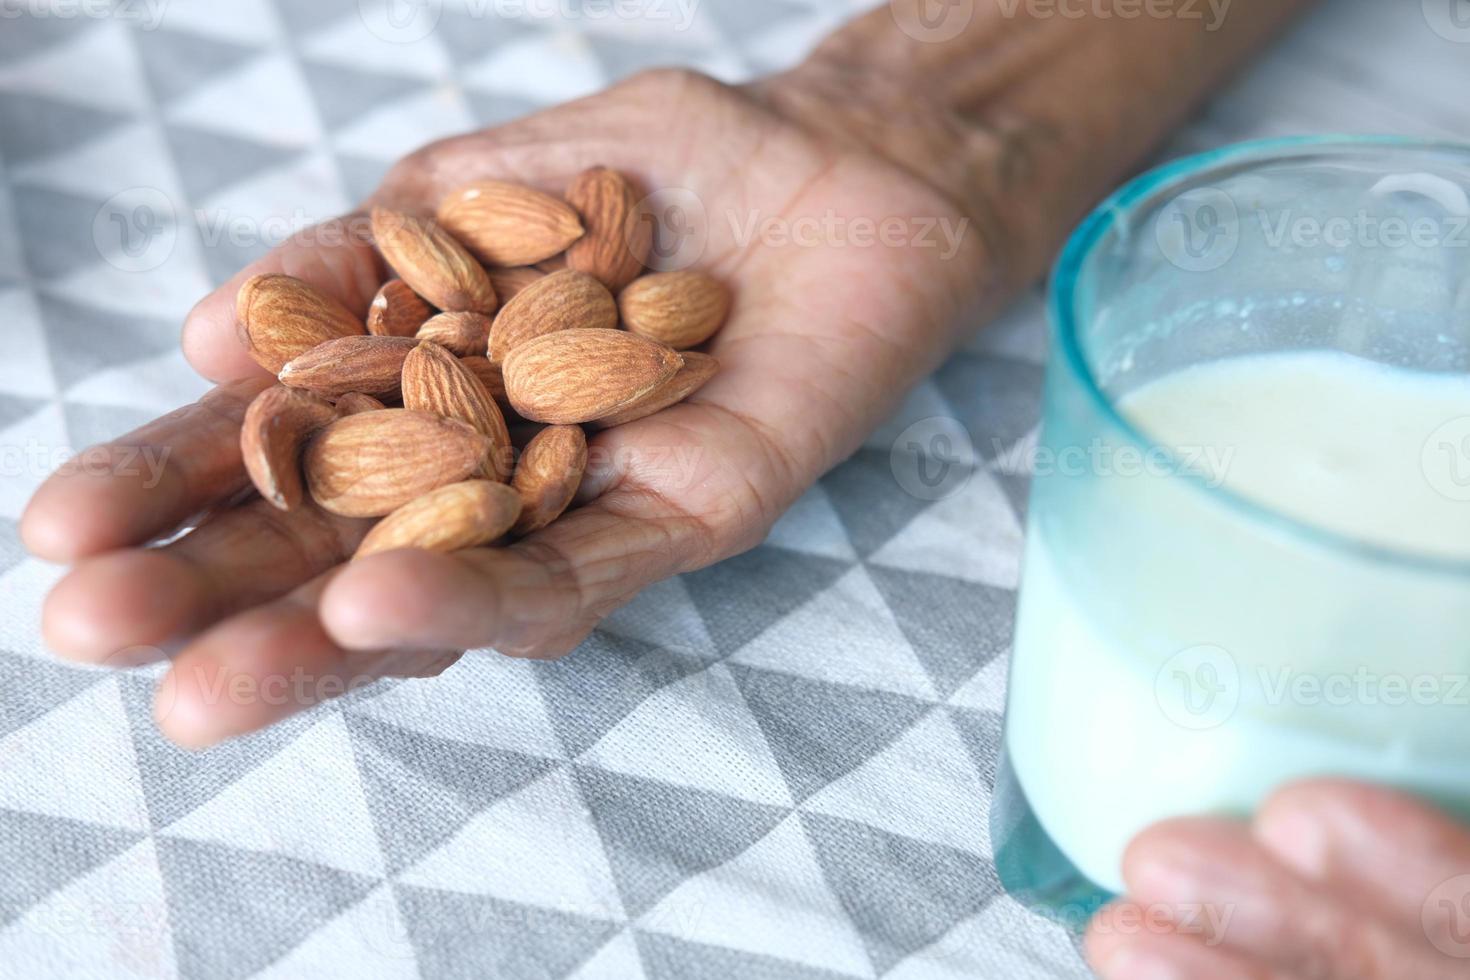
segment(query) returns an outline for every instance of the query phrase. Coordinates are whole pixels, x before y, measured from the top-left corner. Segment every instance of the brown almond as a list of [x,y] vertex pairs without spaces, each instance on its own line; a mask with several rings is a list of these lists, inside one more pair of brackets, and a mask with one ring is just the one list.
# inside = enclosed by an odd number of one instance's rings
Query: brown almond
[[510,350],[529,340],[555,331],[574,328],[616,329],[618,317],[617,305],[612,295],[597,279],[583,272],[564,270],[546,276],[523,290],[510,302],[504,306],[496,317],[489,336],[488,355],[492,362],[501,363]]
[[593,275],[615,294],[641,274],[652,245],[652,224],[640,214],[639,195],[630,181],[620,173],[605,167],[593,167],[578,176],[567,191],[566,199],[580,214],[587,233],[569,247],[566,254],[567,267]]
[[502,181],[486,180],[460,188],[444,199],[437,211],[438,221],[486,265],[508,267],[533,265],[561,253],[584,233],[576,210],[562,200],[526,186]]
[[401,279],[393,279],[383,285],[369,307],[366,326],[369,334],[383,336],[412,337],[432,315],[432,308]]
[[553,425],[544,429],[527,444],[517,464],[511,486],[519,495],[522,507],[519,518],[514,524],[513,533],[517,535],[529,534],[549,524],[561,515],[572,502],[585,472],[588,457],[586,437],[580,427],[573,425]]
[[505,420],[494,399],[473,372],[443,347],[430,342],[421,342],[404,360],[402,374],[402,391],[405,408],[431,413],[468,424],[490,440],[491,448],[479,473],[488,479],[506,482],[511,476],[513,451]]
[[461,357],[460,362],[477,377],[504,413],[514,413],[505,391],[503,374],[499,364],[493,363],[483,356]]
[[491,445],[489,440],[464,423],[429,413],[398,409],[350,415],[326,426],[308,443],[303,461],[307,486],[314,500],[329,512],[348,517],[380,517],[436,488],[466,479],[481,468]]
[[525,288],[545,276],[546,272],[534,266],[524,266],[507,268],[488,268],[487,274],[491,280],[502,306],[506,304]]
[[363,323],[339,302],[302,280],[282,274],[262,274],[248,279],[239,290],[236,303],[237,329],[252,358],[272,373],[278,373],[286,362],[328,340],[365,333]]
[[465,312],[438,314],[423,324],[417,334],[417,340],[430,341],[448,349],[457,356],[471,356],[483,354],[487,348],[492,319],[482,314]]
[[498,303],[493,287],[483,268],[450,233],[431,220],[375,206],[371,215],[372,230],[377,247],[387,262],[413,291],[443,311],[493,313]]
[[683,363],[681,356],[670,348],[618,329],[576,329],[553,332],[519,345],[508,354],[502,367],[508,397],[516,412],[525,419],[556,424],[578,424],[611,415],[634,403],[673,376]]
[[634,281],[621,292],[618,299],[622,321],[629,331],[681,350],[699,345],[710,338],[721,326],[728,315],[731,301],[728,288],[708,274],[692,270],[649,274]]
[[568,268],[567,258],[565,253],[561,253],[536,264],[535,267],[544,274],[549,274],[564,270]]
[[278,377],[282,384],[295,388],[305,389],[327,398],[335,398],[353,392],[393,398],[398,396],[403,361],[418,342],[413,338],[369,336],[340,338],[321,344],[284,365]]
[[372,529],[361,543],[354,558],[402,548],[413,548],[441,552],[450,552],[483,545],[504,535],[516,521],[521,511],[521,496],[507,485],[483,480],[471,480],[443,486],[405,504],[390,514]]
[[691,351],[681,353],[685,364],[673,377],[638,401],[610,415],[596,420],[592,423],[595,428],[602,429],[625,424],[649,416],[681,402],[701,387],[717,373],[719,366],[717,359],[709,355]]
[[370,411],[381,411],[386,407],[380,400],[360,392],[349,392],[338,398],[335,405],[338,416],[344,416]]
[[244,416],[240,439],[245,467],[250,479],[263,498],[276,508],[289,511],[298,507],[303,500],[302,453],[307,441],[318,431],[336,419],[336,412],[328,402],[310,393],[274,385],[262,391],[251,403]]

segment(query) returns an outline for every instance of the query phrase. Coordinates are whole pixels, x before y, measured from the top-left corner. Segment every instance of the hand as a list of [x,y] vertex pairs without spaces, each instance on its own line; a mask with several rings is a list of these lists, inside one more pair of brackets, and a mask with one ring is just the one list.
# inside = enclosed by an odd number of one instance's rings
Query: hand
[[1187,819],[1165,822],[1139,835],[1126,854],[1124,868],[1130,896],[1104,909],[1092,922],[1087,939],[1088,958],[1104,980],[1443,980],[1470,977],[1470,830],[1414,799],[1395,792],[1341,781],[1319,781],[1294,785],[1275,794],[1248,823],[1214,819]]
[[[856,448],[909,387],[948,354],[959,332],[1038,276],[1067,228],[1188,109],[1307,0],[1252,0],[1214,30],[1195,20],[1012,16],[990,5],[960,34],[938,42],[919,42],[884,8],[839,31],[799,70],[741,90],[678,70],[647,73],[596,96],[500,128],[428,146],[396,166],[373,201],[427,213],[448,190],[477,178],[500,177],[559,191],[580,170],[600,163],[631,174],[650,189],[687,188],[702,201],[710,235],[700,265],[729,282],[736,304],[712,348],[723,370],[685,405],[597,436],[577,510],[514,546],[455,554],[389,553],[339,568],[366,528],[307,507],[287,516],[248,496],[238,448],[240,415],[265,383],[235,338],[232,300],[245,276],[279,270],[307,280],[362,313],[386,273],[370,246],[330,224],[283,246],[198,305],[184,329],[184,351],[202,374],[230,384],[65,469],[41,487],[22,520],[21,537],[38,557],[77,565],[47,599],[42,626],[50,646],[76,660],[126,664],[155,649],[174,653],[159,693],[159,725],[178,742],[198,746],[256,729],[366,678],[439,671],[465,648],[492,647],[513,656],[550,657],[570,651],[602,617],[652,582],[751,548],[797,495]],[[157,484],[133,466],[137,446],[168,460]],[[203,510],[211,515],[191,533],[163,547],[146,548]],[[959,234],[924,248],[916,237],[938,226]],[[814,247],[810,233],[834,228],[839,240]],[[887,218],[897,220],[898,235],[871,239]]]
[[[375,199],[428,214],[448,190],[477,178],[500,177],[559,191],[579,170],[599,162],[635,175],[650,188],[687,187],[703,201],[710,237],[700,265],[730,283],[737,305],[713,347],[723,371],[689,402],[663,414],[597,435],[578,510],[514,546],[452,554],[393,552],[338,568],[370,525],[307,508],[286,515],[255,499],[230,505],[246,486],[237,441],[242,410],[268,380],[246,355],[236,336],[232,301],[244,277],[269,270],[300,276],[362,313],[386,273],[369,244],[319,230],[275,251],[202,302],[186,323],[183,347],[204,374],[231,381],[204,398],[56,475],[40,489],[22,521],[24,541],[40,557],[76,564],[45,604],[44,633],[55,650],[79,660],[119,663],[153,647],[177,652],[160,694],[163,730],[184,744],[201,745],[262,726],[363,678],[441,670],[460,649],[491,647],[515,656],[553,657],[573,649],[602,617],[657,579],[706,565],[759,543],[778,515],[824,472],[854,450],[909,387],[949,352],[958,307],[988,276],[977,215],[960,214],[949,190],[854,142],[818,133],[759,93],[745,92],[677,71],[642,76],[601,95],[501,128],[436,144],[398,164]],[[936,248],[835,243],[836,247],[736,241],[751,222],[831,215],[852,219],[934,219],[965,232],[950,252]],[[115,467],[98,476],[99,457],[119,462],[137,445],[169,456],[159,485]],[[145,548],[192,516],[212,508],[212,516],[173,544]]]

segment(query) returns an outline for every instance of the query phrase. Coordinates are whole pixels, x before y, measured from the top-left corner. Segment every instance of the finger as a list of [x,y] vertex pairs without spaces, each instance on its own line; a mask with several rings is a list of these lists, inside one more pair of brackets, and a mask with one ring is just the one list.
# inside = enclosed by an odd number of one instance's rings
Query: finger
[[1158,903],[1177,907],[1206,903],[1229,913],[1216,923],[1207,923],[1205,936],[1243,955],[1251,955],[1287,971],[1325,980],[1436,980],[1443,976],[1443,962],[1421,938],[1417,943],[1397,929],[1293,874],[1256,843],[1245,825],[1225,820],[1185,819],[1165,822],[1144,832],[1129,846],[1123,864],[1130,897],[1143,904]]
[[1176,932],[1175,923],[1151,909],[1130,901],[1120,901],[1105,907],[1089,924],[1085,941],[1086,958],[1103,980],[1301,980],[1297,975],[1217,944],[1211,945],[1196,936]]
[[169,414],[113,442],[88,449],[64,465],[39,488],[22,515],[19,531],[24,545],[39,558],[66,564],[112,549],[142,544],[168,533],[208,507],[230,497],[249,485],[241,457],[239,434],[243,414],[253,398],[268,384],[268,379],[255,379],[218,387],[196,403]]
[[599,620],[653,582],[712,560],[703,526],[693,519],[671,514],[657,519],[616,512],[606,497],[509,548],[483,548],[447,555],[416,551],[389,552],[352,563],[333,579],[322,601],[322,619],[329,633],[342,645],[356,649],[401,646],[441,648],[492,648],[511,656],[554,657],[572,650]]
[[1417,799],[1395,791],[1341,780],[1316,780],[1293,785],[1274,794],[1258,812],[1253,826],[1258,841],[1284,865],[1340,894],[1352,896],[1404,928],[1417,933],[1426,926],[1425,916],[1445,918],[1441,911],[1425,903],[1451,876],[1470,873],[1470,829]]
[[218,382],[260,376],[265,372],[248,354],[236,330],[236,297],[244,280],[263,273],[283,273],[303,280],[343,303],[348,309],[365,318],[368,305],[385,278],[383,265],[372,245],[363,214],[333,219],[301,232],[243,270],[196,305],[186,319],[181,340],[185,356],[199,373]]
[[223,512],[182,538],[162,548],[119,551],[83,561],[56,585],[43,606],[42,631],[48,645],[65,658],[91,663],[117,663],[118,657],[149,646],[165,653],[225,617],[283,595],[336,565],[354,549],[371,522],[336,518],[309,504],[287,514],[259,500]]
[[387,651],[349,652],[332,642],[321,627],[316,606],[326,581],[320,578],[282,598],[226,620],[197,639],[181,652],[159,686],[155,701],[155,719],[165,735],[184,747],[201,748],[265,727],[326,700],[350,692],[385,676],[432,676],[452,664],[459,654],[445,651]]

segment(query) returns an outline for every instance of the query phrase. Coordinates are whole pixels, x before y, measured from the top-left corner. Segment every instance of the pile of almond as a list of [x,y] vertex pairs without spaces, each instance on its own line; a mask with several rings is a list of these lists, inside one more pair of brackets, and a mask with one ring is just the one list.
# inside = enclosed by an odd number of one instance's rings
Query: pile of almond
[[[717,332],[729,310],[730,294],[720,282],[696,270],[645,274],[652,228],[639,212],[638,195],[626,177],[600,166],[580,174],[562,199],[513,183],[482,181],[457,190],[440,203],[435,220],[375,207],[370,218],[374,243],[397,277],[381,286],[364,322],[335,300],[299,279],[277,274],[256,276],[241,286],[237,307],[239,331],[253,357],[280,380],[250,404],[241,434],[245,466],[263,498],[284,511],[301,506],[306,496],[334,515],[382,519],[367,535],[356,556],[408,546],[450,552],[527,534],[555,521],[573,501],[588,462],[585,428],[606,428],[643,418],[685,399],[716,373],[715,358],[692,350]],[[508,418],[518,432],[537,430],[518,450]]]

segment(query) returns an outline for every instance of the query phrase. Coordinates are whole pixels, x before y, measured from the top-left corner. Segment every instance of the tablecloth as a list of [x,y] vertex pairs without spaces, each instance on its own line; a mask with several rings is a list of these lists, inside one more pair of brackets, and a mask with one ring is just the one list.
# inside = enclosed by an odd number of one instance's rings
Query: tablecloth
[[[0,3],[0,782],[0,976],[809,978],[1078,977],[1087,973],[1068,934],[1004,895],[991,863],[986,817],[998,746],[1026,492],[1026,447],[1035,427],[1045,341],[1037,291],[912,393],[901,412],[800,501],[759,548],[717,567],[653,587],[561,663],[528,663],[479,652],[435,680],[381,684],[258,735],[194,755],[163,742],[149,719],[154,672],[123,674],[66,665],[49,658],[37,634],[41,600],[63,571],[24,556],[13,531],[27,496],[70,450],[122,432],[204,391],[177,352],[178,324],[192,302],[290,229],[341,210],[370,189],[392,159],[423,142],[585,93],[642,66],[677,61],[732,81],[788,64],[861,5],[829,0],[648,0],[634,17],[595,0],[433,0],[386,9],[376,0],[5,0]],[[1164,156],[1257,135],[1324,131],[1379,131],[1469,137],[1470,19],[1452,17],[1460,0],[1338,0],[1326,4],[1196,118]],[[947,433],[956,470],[940,485],[919,478],[918,462]]]

